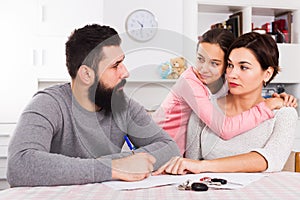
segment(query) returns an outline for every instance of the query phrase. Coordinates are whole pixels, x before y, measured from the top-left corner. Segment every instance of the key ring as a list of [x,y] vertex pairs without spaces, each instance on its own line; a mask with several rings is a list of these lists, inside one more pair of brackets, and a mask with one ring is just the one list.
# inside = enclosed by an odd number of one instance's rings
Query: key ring
[[200,191],[206,191],[208,190],[208,186],[204,183],[198,182],[194,182],[190,185],[189,185],[191,181],[192,180],[187,180],[187,181],[181,184],[177,187],[179,191],[180,190],[185,190]]
[[201,180],[199,181],[204,182],[210,185],[223,185],[227,184],[227,180],[226,179],[218,178],[204,177],[199,179]]

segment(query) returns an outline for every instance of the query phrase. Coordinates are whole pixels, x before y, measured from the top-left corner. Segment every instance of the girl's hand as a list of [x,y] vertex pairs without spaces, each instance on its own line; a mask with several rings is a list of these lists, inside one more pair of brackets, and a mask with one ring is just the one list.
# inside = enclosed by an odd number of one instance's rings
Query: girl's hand
[[284,100],[282,98],[278,97],[271,97],[273,98],[268,98],[264,100],[267,107],[271,109],[271,110],[278,109],[282,108],[284,105]]
[[279,93],[275,93],[271,96],[274,97],[279,97],[283,99],[284,100],[283,105],[288,107],[292,107],[296,108],[297,106],[297,98],[296,98],[292,95],[286,93],[282,93],[278,94]]

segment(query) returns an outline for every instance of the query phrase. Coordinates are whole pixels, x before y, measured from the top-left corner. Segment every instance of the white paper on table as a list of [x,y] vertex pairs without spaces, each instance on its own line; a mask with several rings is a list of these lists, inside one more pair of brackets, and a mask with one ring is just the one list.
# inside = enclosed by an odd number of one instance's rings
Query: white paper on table
[[167,175],[151,176],[141,181],[130,182],[122,181],[113,181],[103,182],[103,184],[110,187],[115,190],[128,190],[148,188],[167,185],[176,184],[178,185],[183,183],[188,180],[191,180],[191,182],[199,182],[200,178],[206,177],[217,178],[222,178],[227,180],[227,184],[219,186],[213,185],[209,185],[210,188],[227,189],[237,189],[242,188],[246,186],[255,181],[256,181],[268,174],[258,173],[202,173],[200,174],[176,175]]

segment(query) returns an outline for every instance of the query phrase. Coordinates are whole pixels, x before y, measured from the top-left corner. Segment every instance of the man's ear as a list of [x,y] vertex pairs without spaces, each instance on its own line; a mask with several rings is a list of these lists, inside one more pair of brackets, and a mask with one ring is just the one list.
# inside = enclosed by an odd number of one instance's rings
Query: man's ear
[[274,68],[270,66],[269,66],[267,70],[265,72],[264,82],[268,82],[272,76],[274,72]]
[[93,83],[94,81],[94,71],[89,67],[85,65],[81,65],[78,70],[78,73],[77,74],[81,81],[86,84],[89,85]]

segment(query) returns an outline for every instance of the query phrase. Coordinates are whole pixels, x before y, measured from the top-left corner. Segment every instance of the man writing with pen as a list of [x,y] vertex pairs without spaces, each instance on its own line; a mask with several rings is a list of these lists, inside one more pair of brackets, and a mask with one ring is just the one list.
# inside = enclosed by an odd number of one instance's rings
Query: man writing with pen
[[[66,63],[71,79],[71,83],[53,86],[37,93],[25,109],[20,118],[10,143],[8,153],[8,164],[7,175],[8,181],[12,187],[20,186],[64,185],[93,183],[116,179],[128,181],[135,181],[144,179],[174,156],[179,156],[179,151],[175,142],[160,128],[152,120],[143,107],[125,95],[123,91],[123,87],[129,74],[123,63],[124,54],[120,46],[121,40],[117,32],[108,26],[88,25],[74,31],[66,43]],[[129,151],[121,152],[125,140],[132,143],[131,150],[137,146],[134,155]]]

